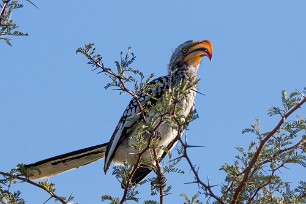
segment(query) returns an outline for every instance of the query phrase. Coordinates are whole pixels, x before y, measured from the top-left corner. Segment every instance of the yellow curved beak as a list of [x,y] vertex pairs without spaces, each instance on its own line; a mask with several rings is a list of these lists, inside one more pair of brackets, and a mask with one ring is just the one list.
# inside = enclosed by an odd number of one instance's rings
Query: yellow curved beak
[[206,56],[210,59],[210,62],[212,59],[213,47],[211,42],[208,40],[204,40],[194,45],[189,48],[188,53],[184,58],[183,61],[184,63],[191,62],[197,64],[195,65],[199,65],[203,57]]

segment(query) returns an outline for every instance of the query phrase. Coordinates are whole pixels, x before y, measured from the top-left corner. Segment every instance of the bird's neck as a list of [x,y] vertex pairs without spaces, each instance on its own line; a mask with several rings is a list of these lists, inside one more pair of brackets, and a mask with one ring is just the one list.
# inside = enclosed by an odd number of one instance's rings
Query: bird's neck
[[195,80],[197,77],[197,73],[198,67],[190,65],[189,66],[185,66],[179,67],[175,69],[169,69],[173,71],[170,74],[173,86],[174,85],[176,85],[183,81],[187,81],[185,80],[191,81]]

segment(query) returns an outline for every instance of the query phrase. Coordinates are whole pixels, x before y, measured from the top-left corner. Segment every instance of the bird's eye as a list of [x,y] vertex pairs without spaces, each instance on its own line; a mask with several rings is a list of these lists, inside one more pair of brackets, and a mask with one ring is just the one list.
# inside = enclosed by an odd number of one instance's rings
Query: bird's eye
[[183,53],[187,53],[188,51],[188,49],[187,48],[183,48],[182,51]]

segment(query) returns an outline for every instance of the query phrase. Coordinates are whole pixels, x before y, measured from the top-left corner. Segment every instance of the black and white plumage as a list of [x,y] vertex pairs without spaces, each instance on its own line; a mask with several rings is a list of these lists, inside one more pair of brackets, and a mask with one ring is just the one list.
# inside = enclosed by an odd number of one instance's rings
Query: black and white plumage
[[[105,158],[104,168],[105,174],[111,163],[121,163],[125,161],[132,165],[137,161],[138,157],[136,150],[130,147],[135,142],[132,136],[138,131],[141,119],[140,110],[135,99],[132,99],[123,114],[109,142],[107,143],[75,151],[54,157],[31,164],[27,165],[28,171],[28,177],[31,179],[38,179],[47,178],[63,172],[68,171],[93,162],[100,159]],[[174,87],[183,81],[196,79],[198,69],[202,58],[206,55],[211,61],[212,57],[212,45],[210,41],[206,40],[199,42],[194,40],[190,40],[182,44],[176,49],[172,55],[169,66],[169,75],[152,80],[149,84],[155,84],[154,88],[149,91],[153,98],[145,94],[138,95],[138,99],[141,105],[145,107],[148,101],[154,105],[163,99],[164,92],[169,91],[169,87]],[[157,131],[161,137],[158,141],[158,146],[170,149],[176,144],[176,138],[178,133],[177,129],[170,125],[168,121],[164,121],[158,127]],[[186,117],[193,111],[196,92],[195,88],[188,92],[187,96],[177,102],[180,107],[180,114]],[[136,172],[132,179],[132,184],[138,183],[150,173],[151,169],[145,166],[141,166]],[[140,157],[145,161],[150,161],[152,157],[151,152],[147,151]],[[162,148],[158,148],[157,153],[158,158],[162,158],[166,155]],[[149,121],[151,116],[155,113],[149,113],[147,119]]]

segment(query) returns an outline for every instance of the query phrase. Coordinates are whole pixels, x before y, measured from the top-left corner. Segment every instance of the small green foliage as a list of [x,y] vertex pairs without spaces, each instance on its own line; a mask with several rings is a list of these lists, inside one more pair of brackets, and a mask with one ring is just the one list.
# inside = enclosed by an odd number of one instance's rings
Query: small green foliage
[[129,176],[131,173],[133,169],[133,167],[128,164],[126,163],[128,162],[124,162],[123,165],[117,165],[113,167],[113,171],[112,174],[116,176],[116,178],[120,181],[123,186],[126,186],[129,181]]
[[258,119],[256,119],[256,121],[252,126],[251,124],[251,128],[245,128],[242,132],[242,134],[246,133],[250,133],[248,132],[256,134],[260,139],[262,135],[261,132],[260,120]]
[[109,195],[103,195],[101,198],[103,203],[105,201],[110,201],[110,204],[119,204],[120,200],[118,197],[113,197]]
[[[170,194],[170,192],[172,188],[172,186],[171,185],[167,186],[167,188],[165,188],[166,186],[166,180],[165,176],[161,181],[157,176],[153,176],[153,177],[147,179],[149,182],[150,180],[151,188],[151,194],[152,196],[159,195],[160,193],[161,188],[163,191],[162,193],[164,196]],[[162,185],[162,189],[161,187]]]
[[2,178],[4,179],[0,179],[0,203],[5,203],[22,204],[26,202],[20,197],[21,193],[21,191],[19,191],[11,192],[11,186],[17,183],[17,181],[21,181],[30,184],[39,188],[43,190],[49,194],[51,196],[48,200],[53,197],[55,201],[59,201],[62,203],[67,203],[73,200],[73,196],[71,194],[68,198],[64,197],[57,196],[55,193],[55,185],[46,181],[40,182],[37,183],[28,179],[26,175],[26,170],[23,164],[18,164],[16,168],[12,169],[11,171],[7,173],[3,172],[0,172],[0,176],[4,177]]
[[43,181],[38,183],[45,188],[48,192],[53,193],[55,192],[55,185],[52,183],[47,182],[49,181]]
[[[90,43],[88,44],[87,44],[83,47],[77,49],[76,52],[76,53],[80,53],[84,55],[85,57],[89,59],[89,60],[88,64],[92,65],[94,68],[95,71],[98,67],[97,65],[99,64],[101,67],[105,67],[104,66],[102,62],[102,56],[100,54],[96,54],[96,48],[94,47],[94,43]],[[106,69],[105,71],[107,71]]]
[[198,200],[199,195],[197,194],[196,194],[190,199],[187,194],[183,193],[179,196],[181,196],[185,199],[184,204],[202,204],[202,202]]
[[129,200],[137,202],[139,201],[139,198],[135,197],[140,193],[134,188],[132,188],[128,190],[127,193],[126,200]]
[[269,116],[278,115],[282,116],[284,115],[291,109],[295,106],[303,99],[303,95],[300,92],[296,91],[289,94],[289,98],[286,90],[283,90],[282,93],[282,108],[277,107],[273,107],[268,110],[268,114]]
[[158,204],[158,202],[153,200],[147,200],[143,202],[145,203],[143,204]]
[[186,173],[182,170],[174,166],[178,163],[175,163],[171,164],[173,163],[169,164],[169,166],[164,166],[163,172],[164,171],[166,173],[176,173],[182,174]]
[[102,61],[103,57],[99,54],[96,54],[96,49],[93,43],[88,43],[84,47],[78,48],[76,52],[82,54],[89,60],[88,64],[92,65],[93,70],[99,70],[98,74],[99,73],[105,73],[110,79],[112,81],[106,84],[105,89],[112,88],[116,89],[114,90],[119,90],[121,94],[126,92],[137,96],[142,93],[146,93],[146,90],[148,90],[147,85],[153,77],[155,75],[151,74],[146,80],[144,74],[140,71],[131,67],[131,64],[135,61],[136,57],[134,53],[132,52],[130,47],[125,55],[122,51],[120,54],[120,61],[114,61],[116,68],[112,69],[108,67],[105,67]]
[[2,173],[3,179],[0,179],[0,203],[5,203],[22,204],[26,202],[20,197],[21,193],[19,190],[12,192],[11,191],[11,186],[15,184],[16,182],[16,176],[20,175],[19,174],[18,168],[13,168],[7,175],[3,175]]
[[23,204],[25,203],[24,199],[20,198],[21,192],[19,191],[11,192],[8,190],[3,190],[3,188],[0,184],[0,203],[1,203],[5,204],[3,203],[18,204]]
[[298,92],[297,91],[290,93],[289,97],[288,98],[287,94],[286,90],[283,90],[282,93],[282,102],[284,109],[285,114],[288,110],[292,109],[295,105],[301,101],[301,94]]
[[[170,151],[168,149],[167,154],[169,158],[169,161],[166,166],[165,164],[163,167],[163,172],[168,173],[175,173],[184,174],[185,172],[181,169],[177,168],[176,166],[182,159],[182,157],[177,157],[179,158],[172,159],[172,155]],[[182,146],[177,144],[176,149],[179,153],[180,156],[181,154],[181,153],[179,149],[182,149]],[[165,163],[167,162],[162,162]]]
[[[74,197],[71,193],[68,198],[64,197],[60,197],[68,203],[74,200]],[[58,200],[57,198],[56,200]]]
[[12,15],[14,10],[19,8],[23,8],[23,6],[22,4],[18,4],[18,1],[9,1],[6,3],[4,3],[0,6],[2,7],[1,11],[0,20],[0,40],[2,40],[8,44],[8,45],[12,46],[11,41],[10,43],[10,38],[7,37],[9,36],[28,36],[28,34],[26,33],[21,32],[17,30],[19,27],[12,19]]
[[[125,200],[127,201],[130,200],[128,201],[133,201],[138,202],[139,200],[140,199],[135,196],[139,194],[139,192],[137,190],[133,189],[129,189],[126,196]],[[120,203],[120,199],[117,197],[113,197],[109,195],[103,195],[102,198],[102,202],[106,201],[110,201],[111,204],[116,204]]]

